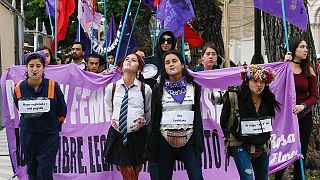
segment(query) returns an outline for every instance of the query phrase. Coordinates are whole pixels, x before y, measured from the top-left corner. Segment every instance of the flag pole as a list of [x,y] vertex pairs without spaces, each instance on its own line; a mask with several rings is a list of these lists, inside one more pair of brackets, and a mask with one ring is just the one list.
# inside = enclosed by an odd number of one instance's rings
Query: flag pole
[[182,33],[182,43],[181,41],[182,53],[184,62],[184,66],[186,66],[186,62],[185,51],[185,46],[184,48],[185,41],[184,30]]
[[155,48],[156,44],[156,34],[157,26],[157,22],[158,8],[159,10],[158,6],[157,6],[155,18],[154,32],[153,35],[153,42],[152,55],[154,55]]
[[285,33],[285,37],[286,45],[287,52],[290,52],[288,40],[288,33],[286,21],[286,15],[284,1],[285,0],[281,0],[282,10],[283,20],[283,24]]
[[55,52],[54,57],[55,55],[55,59],[57,59],[57,48],[58,50],[57,43],[57,39],[58,35],[57,28],[57,17],[58,19],[57,12],[57,8],[58,4],[57,0],[55,0],[55,29],[54,38]]
[[80,27],[81,29],[81,24],[79,18],[78,20],[78,42],[81,42],[81,30]]
[[[288,39],[288,31],[286,21],[286,16],[285,7],[284,0],[281,0],[282,10],[283,20],[283,24],[285,32],[285,34],[286,48],[287,52],[290,52],[289,44]],[[302,180],[305,180],[304,168],[303,161],[302,157],[300,157],[300,165],[302,177]],[[299,153],[302,154],[301,145],[301,144],[300,142],[299,149]]]
[[109,67],[108,58],[108,39],[107,24],[106,9],[107,8],[106,5],[106,0],[104,0],[104,19],[105,17],[104,24],[105,40],[105,45],[106,53],[105,51],[106,65],[106,69],[110,68]]
[[136,12],[132,27],[129,38],[127,46],[125,53],[125,56],[127,56],[127,52],[129,48],[130,44],[130,43],[134,29],[137,17],[140,10],[141,4],[141,0],[140,0],[137,10],[137,12]]
[[119,53],[122,40],[124,32],[124,30],[126,26],[127,19],[130,11],[131,3],[132,5],[132,0],[130,0],[128,6],[125,17],[122,27],[120,38],[116,53],[115,62],[114,60],[114,65],[115,67],[118,60]]
[[90,43],[91,41],[90,48],[90,54],[92,54],[93,50],[93,42],[94,34],[94,30],[93,25],[94,27],[94,23],[92,20],[91,27],[91,34]]
[[53,37],[55,33],[54,32],[52,21],[50,13],[48,16],[49,16],[49,20],[52,34]]

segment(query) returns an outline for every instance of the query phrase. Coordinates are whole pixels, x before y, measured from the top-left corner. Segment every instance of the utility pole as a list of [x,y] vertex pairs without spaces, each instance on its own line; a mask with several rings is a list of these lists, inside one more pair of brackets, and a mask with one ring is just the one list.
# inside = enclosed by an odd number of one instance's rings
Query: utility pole
[[224,57],[225,61],[224,63],[224,67],[230,67],[230,4],[229,0],[224,0],[224,50],[225,54]]
[[254,8],[254,27],[255,33],[254,48],[255,52],[251,62],[251,64],[263,64],[264,62],[263,57],[261,51],[261,10]]

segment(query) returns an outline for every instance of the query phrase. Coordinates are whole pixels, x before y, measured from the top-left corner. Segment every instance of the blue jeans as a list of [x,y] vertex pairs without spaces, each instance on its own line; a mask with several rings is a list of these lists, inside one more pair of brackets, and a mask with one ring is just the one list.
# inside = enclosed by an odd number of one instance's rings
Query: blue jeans
[[236,164],[240,177],[241,180],[254,180],[254,176],[256,180],[268,180],[268,175],[269,157],[269,153],[265,151],[258,157],[251,157],[250,155],[244,146],[233,146],[235,147],[231,147],[231,152]]
[[176,163],[174,162],[178,159],[183,162],[189,178],[189,180],[203,180],[201,164],[201,157],[196,157],[195,144],[195,139],[193,134],[185,146],[178,148],[172,147],[166,140],[162,135],[160,135],[159,142],[159,146],[157,159],[158,163],[159,177],[160,180],[172,180],[173,170]]

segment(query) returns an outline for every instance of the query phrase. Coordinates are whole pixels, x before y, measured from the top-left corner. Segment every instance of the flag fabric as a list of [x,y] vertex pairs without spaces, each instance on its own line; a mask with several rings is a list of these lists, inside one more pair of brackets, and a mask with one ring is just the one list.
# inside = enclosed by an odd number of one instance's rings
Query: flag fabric
[[46,10],[48,15],[50,16],[54,16],[55,14],[55,0],[45,0]]
[[199,47],[203,42],[203,40],[187,22],[184,26],[184,30],[185,42],[186,42],[191,46],[195,48]]
[[63,40],[64,40],[66,33],[68,25],[69,17],[74,11],[75,7],[75,3],[74,0],[59,0],[58,2],[58,6],[57,13],[58,11],[57,26],[57,39],[58,41]]
[[114,17],[113,13],[112,16],[110,18],[108,26],[108,38],[107,47],[109,47],[116,38],[117,36],[117,30],[114,18]]
[[[154,6],[153,4],[154,8],[157,8],[159,6],[160,2],[160,0],[155,0],[154,2]],[[167,0],[162,0],[165,1]]]
[[[303,30],[306,30],[307,25],[308,21],[308,15],[307,15],[303,0],[296,0],[288,1],[290,0],[285,0],[284,2],[286,17],[287,21],[298,27]],[[282,9],[281,0],[254,0],[254,6],[259,9],[267,13],[280,18],[283,18],[282,13]]]
[[[104,49],[104,48],[103,44],[100,44],[100,43],[93,35],[90,39],[89,34],[89,33],[84,32],[83,28],[80,28],[80,32],[81,44],[82,42],[85,46],[86,47],[85,50],[84,58],[86,59],[91,53],[91,40],[92,42],[92,54],[96,54],[103,55],[105,54]],[[79,33],[79,31],[77,31],[77,33],[75,41],[78,41]]]
[[156,12],[156,8],[154,8],[154,2],[156,1],[152,0],[141,0],[142,4],[143,4],[154,12]]
[[158,20],[163,21],[164,27],[169,29],[173,32],[176,37],[178,37],[183,33],[184,29],[184,24],[186,23],[195,17],[192,5],[190,1],[190,0],[179,1],[175,1],[169,0],[171,1],[163,1],[165,0],[161,1],[158,7]]
[[101,22],[102,14],[98,13],[95,12],[94,0],[79,0],[78,5],[78,16],[77,16],[85,32],[87,32],[91,31],[92,21],[93,23],[93,28],[98,30],[101,31]]
[[[125,58],[125,54],[131,31],[132,27],[132,23],[130,17],[130,15],[127,20],[126,25],[124,31],[123,37],[122,38],[121,45],[118,57],[118,61],[119,61]],[[120,23],[115,38],[107,49],[108,53],[112,53],[110,54],[116,55],[117,48],[119,44],[121,32],[123,27],[123,22],[125,18],[126,11],[126,7],[125,7],[122,14]],[[132,34],[128,51],[128,53],[131,53],[132,50],[138,46],[137,43],[137,41],[133,34]],[[109,25],[109,31],[110,29],[110,28],[114,29],[111,25],[111,27]]]

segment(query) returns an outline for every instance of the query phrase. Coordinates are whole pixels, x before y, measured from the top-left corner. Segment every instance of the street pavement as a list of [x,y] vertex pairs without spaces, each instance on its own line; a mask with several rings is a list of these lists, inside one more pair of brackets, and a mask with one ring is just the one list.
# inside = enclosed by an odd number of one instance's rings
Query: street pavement
[[5,128],[1,130],[0,131],[0,180],[7,180],[12,178],[13,174],[12,167],[11,168],[11,163],[9,155],[8,145],[7,142],[6,130]]

